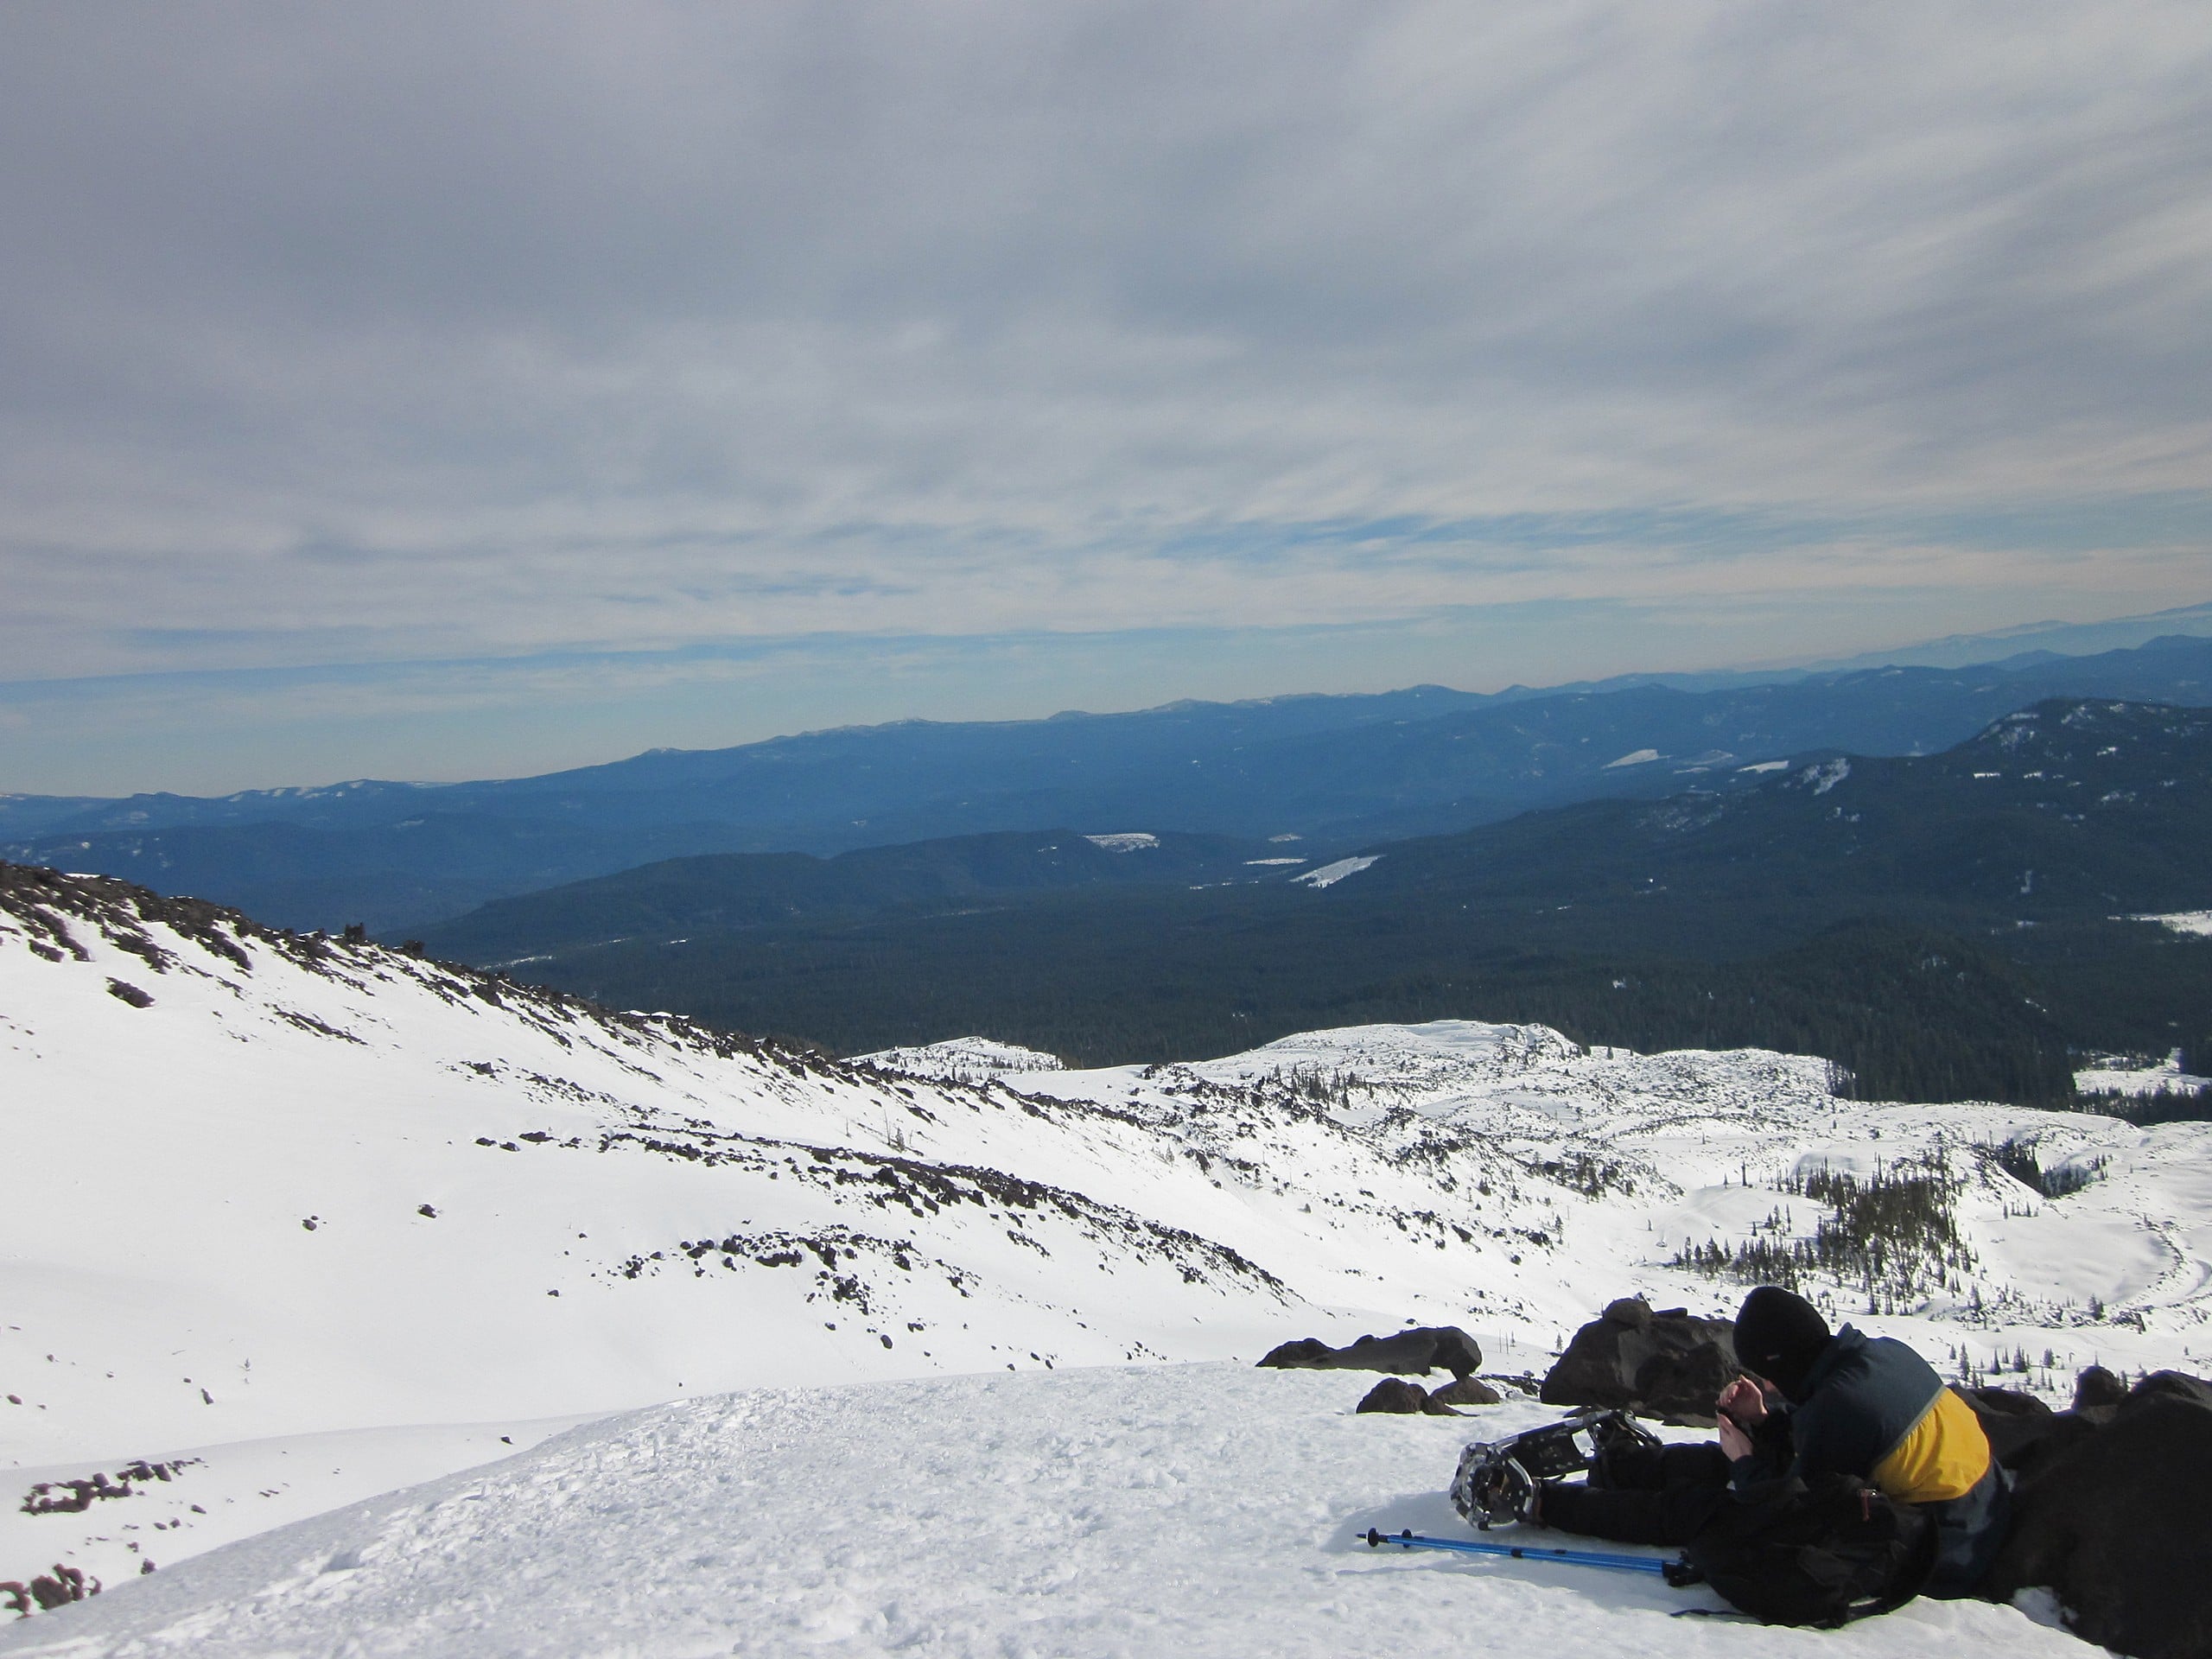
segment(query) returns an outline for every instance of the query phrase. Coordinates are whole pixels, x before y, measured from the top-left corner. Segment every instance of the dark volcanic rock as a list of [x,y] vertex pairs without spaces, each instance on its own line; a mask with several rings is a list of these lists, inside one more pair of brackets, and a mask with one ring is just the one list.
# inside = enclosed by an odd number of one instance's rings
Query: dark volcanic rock
[[2101,1365],[2091,1365],[2078,1374],[2073,1404],[2075,1410],[2092,1407],[2118,1405],[2126,1398],[2126,1387],[2115,1374]]
[[1457,1416],[1460,1414],[1417,1384],[1393,1376],[1376,1384],[1355,1408],[1355,1414],[1373,1413]]
[[2051,1434],[2056,1424],[2056,1415],[2044,1402],[2025,1392],[1995,1387],[1954,1389],[1974,1408],[1990,1442],[1993,1455],[2008,1468],[2018,1467],[2029,1449]]
[[1503,1395],[1494,1387],[1477,1377],[1468,1376],[1431,1390],[1431,1398],[1449,1406],[1483,1406],[1502,1403]]
[[2158,1396],[2167,1396],[2183,1399],[2203,1407],[2212,1408],[2212,1384],[2201,1379],[2172,1370],[2162,1370],[2151,1374],[2139,1382],[2127,1397],[2130,1401]]
[[1481,1363],[1482,1352],[1473,1338],[1458,1327],[1418,1327],[1381,1338],[1366,1334],[1343,1349],[1334,1349],[1313,1338],[1282,1344],[1257,1362],[1258,1367],[1281,1369],[1355,1369],[1402,1375],[1427,1376],[1433,1370],[1447,1370],[1459,1380],[1471,1376]]
[[1711,1418],[1719,1393],[1738,1372],[1730,1321],[1694,1318],[1681,1308],[1655,1312],[1640,1298],[1624,1298],[1609,1304],[1601,1318],[1583,1326],[1544,1380],[1540,1397],[1549,1405],[1637,1407],[1655,1414]]
[[2139,1659],[2202,1659],[2212,1653],[2212,1578],[2202,1568],[2212,1530],[2206,1523],[2207,1493],[2212,1493],[2212,1385],[2169,1371],[2147,1379],[2120,1403],[2056,1414],[2018,1478],[2011,1534],[1980,1593],[2006,1600],[2024,1588],[2044,1585],[2056,1592],[2077,1636]]

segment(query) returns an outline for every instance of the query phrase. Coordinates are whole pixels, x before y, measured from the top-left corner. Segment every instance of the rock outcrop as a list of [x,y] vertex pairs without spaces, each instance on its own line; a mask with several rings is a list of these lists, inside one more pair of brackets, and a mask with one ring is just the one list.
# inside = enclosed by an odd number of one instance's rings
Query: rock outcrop
[[[2202,1659],[2212,1651],[2212,1578],[2205,1573],[2207,1494],[2212,1492],[2212,1384],[2178,1373],[2161,1372],[2142,1381],[2117,1404],[2096,1404],[2046,1417],[2041,1434],[2015,1445],[2002,1459],[2016,1471],[2012,1531],[1980,1593],[2004,1601],[2026,1587],[2046,1586],[2056,1594],[2075,1635],[2137,1659]],[[2083,1392],[2094,1399],[2110,1390],[2094,1382]]]

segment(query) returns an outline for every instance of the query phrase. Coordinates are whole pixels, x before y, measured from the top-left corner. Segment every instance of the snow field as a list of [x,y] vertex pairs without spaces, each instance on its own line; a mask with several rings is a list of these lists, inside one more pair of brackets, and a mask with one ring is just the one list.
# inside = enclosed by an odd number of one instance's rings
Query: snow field
[[[141,1575],[149,1561],[161,1567],[346,1503],[512,1455],[577,1425],[575,1419],[545,1421],[364,1429],[185,1450],[165,1459],[168,1478],[120,1482],[130,1496],[96,1499],[81,1513],[26,1514],[22,1499],[42,1484],[56,1488],[91,1473],[81,1463],[11,1470],[8,1502],[0,1505],[0,1559],[20,1582],[62,1558],[110,1586]],[[111,1462],[99,1471],[112,1475],[124,1464]]]
[[2178,933],[2200,937],[2212,936],[2212,910],[2133,916],[2126,918],[2156,924]]
[[1291,879],[1294,882],[1319,891],[1371,867],[1380,860],[1381,855],[1346,857]]
[[[76,1564],[143,1599],[199,1551],[377,1490],[508,1454],[543,1425],[749,1389],[811,1384],[762,1417],[795,1449],[813,1412],[848,1437],[757,1474],[755,1499],[780,1515],[779,1481],[864,1478],[861,1416],[907,1422],[925,1466],[944,1423],[887,1402],[928,1399],[995,1425],[1042,1373],[1150,1360],[1249,1360],[1294,1336],[1339,1342],[1417,1322],[1469,1328],[1499,1371],[1541,1370],[1576,1326],[1618,1294],[1725,1315],[1743,1286],[1669,1265],[1683,1247],[1759,1237],[1778,1211],[1804,1236],[1822,1211],[1776,1183],[1821,1168],[1865,1175],[1941,1151],[1958,1179],[1952,1210],[1972,1264],[1870,1318],[1859,1287],[1814,1285],[1834,1317],[1910,1340],[1942,1368],[2036,1362],[2000,1379],[2063,1398],[2080,1364],[2196,1369],[2212,1295],[2212,1129],[1986,1105],[1867,1105],[1832,1099],[1820,1060],[1768,1053],[1587,1053],[1549,1029],[1458,1021],[1316,1032],[1200,1065],[1059,1071],[1031,1052],[971,1038],[849,1066],[719,1039],[666,1019],[610,1015],[368,946],[324,949],[221,923],[250,965],[156,918],[118,919],[115,883],[83,882],[54,900],[77,954],[41,944],[37,918],[0,908],[0,1464],[22,1489],[189,1454],[200,1463],[79,1514],[0,1515],[0,1580]],[[1348,1461],[1435,1429],[1328,1427],[1373,1378],[1254,1379],[1208,1369],[1207,1399],[1259,1414],[1326,1385],[1283,1442],[1342,1475],[1329,1511],[1380,1503]],[[906,1637],[938,1651],[1052,1652],[1053,1625],[961,1624],[918,1575],[894,1608],[884,1578],[837,1643]],[[2088,1185],[2049,1199],[1985,1155],[2010,1141]],[[1102,1611],[1067,1651],[1140,1651],[1139,1637]],[[1291,1477],[1232,1448],[1224,1466],[1280,1495]],[[317,1569],[294,1606],[323,1606],[356,1569]],[[763,1595],[797,1595],[786,1564],[744,1558]],[[1233,1648],[1186,1607],[1147,1626]],[[1404,1558],[1391,1570],[1464,1586],[1466,1568]],[[1401,1489],[1440,1504],[1448,1454]],[[1013,1566],[990,1566],[971,1592],[1011,1596]],[[1318,1597],[1384,1623],[1332,1579]],[[954,1563],[922,1548],[920,1569],[955,1584]],[[963,1373],[934,1395],[892,1381]],[[1199,1433],[1196,1396],[1165,1420]],[[1022,1526],[1081,1529],[1052,1508]],[[1105,1531],[1136,1522],[1096,1497]],[[596,1465],[558,1477],[582,1492]]]
[[0,1630],[0,1652],[58,1656],[452,1656],[987,1655],[1020,1659],[1443,1652],[1513,1659],[1612,1655],[2079,1655],[2079,1643],[2010,1607],[1927,1602],[1835,1635],[1665,1615],[1713,1599],[1639,1578],[1543,1564],[1371,1552],[1357,1539],[1366,1528],[1457,1530],[1443,1492],[1461,1443],[1529,1426],[1552,1414],[1531,1404],[1488,1408],[1462,1421],[1349,1414],[1370,1378],[1202,1363],[757,1391],[657,1408],[573,1431],[524,1455],[305,1521],[113,1590],[96,1600]]
[[2212,1088],[2212,1080],[2183,1071],[2180,1064],[2180,1051],[2176,1050],[2162,1063],[2148,1066],[2103,1065],[2075,1071],[2075,1086],[2082,1091],[2111,1093],[2140,1096],[2163,1093],[2195,1094]]

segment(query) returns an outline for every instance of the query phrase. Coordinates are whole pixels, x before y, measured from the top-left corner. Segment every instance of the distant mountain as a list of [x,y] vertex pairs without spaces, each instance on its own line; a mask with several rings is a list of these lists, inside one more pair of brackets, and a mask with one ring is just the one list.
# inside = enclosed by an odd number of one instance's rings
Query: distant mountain
[[[715,930],[669,911],[653,935],[548,952],[527,974],[615,1004],[675,1008],[741,1028],[773,1031],[849,1051],[977,1033],[1090,1063],[1199,1057],[1319,1024],[1503,1012],[1559,1026],[1584,1039],[1642,1046],[1756,1044],[1839,1057],[1890,1094],[2069,1097],[2074,1047],[2164,1050],[2189,1038],[2212,1008],[2212,944],[2111,917],[2212,906],[2212,712],[2118,702],[2052,702],[1996,723],[1939,756],[1880,759],[1818,752],[1765,769],[1718,772],[1703,787],[1662,800],[1584,802],[1446,836],[1366,845],[1357,855],[1248,885],[1003,894],[990,905]],[[511,901],[499,915],[505,941],[557,935],[572,897],[556,891]]]
[[1947,636],[1906,647],[1812,664],[1815,670],[1844,671],[1884,665],[1961,666],[1975,663],[2017,661],[2032,652],[2080,656],[2136,647],[2166,637],[2212,635],[2212,603],[2202,603],[2084,625],[2050,621],[2025,625],[1991,633]]
[[688,854],[840,851],[1002,830],[1169,831],[1257,839],[1290,833],[1324,842],[1433,835],[1577,799],[1664,795],[1745,766],[1821,747],[1896,755],[1944,749],[1999,715],[2052,695],[2112,696],[2183,703],[2212,702],[2212,640],[2178,637],[2090,658],[2041,658],[1966,670],[1885,668],[1694,692],[1643,682],[1606,690],[1475,696],[1429,686],[1371,697],[1295,697],[1236,704],[1181,703],[1135,714],[968,725],[917,722],[808,734],[714,752],[663,752],[544,778],[437,786],[372,782],[200,799],[152,795],[72,810],[16,797],[0,814],[0,856],[129,878],[245,906],[287,925],[416,929],[487,900]]

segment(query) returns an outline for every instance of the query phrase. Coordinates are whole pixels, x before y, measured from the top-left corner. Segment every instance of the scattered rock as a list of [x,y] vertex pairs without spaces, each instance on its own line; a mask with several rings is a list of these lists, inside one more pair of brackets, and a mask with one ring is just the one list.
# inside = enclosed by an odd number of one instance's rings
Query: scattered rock
[[200,1459],[183,1458],[159,1463],[141,1459],[122,1466],[113,1478],[102,1471],[86,1478],[34,1484],[18,1506],[19,1512],[29,1516],[79,1513],[88,1510],[95,1502],[130,1497],[137,1485],[170,1482],[181,1471],[200,1465]]
[[1636,1408],[1652,1415],[1710,1421],[1719,1394],[1738,1372],[1730,1321],[1693,1317],[1681,1308],[1655,1312],[1642,1298],[1622,1298],[1609,1304],[1599,1319],[1582,1326],[1543,1382],[1540,1396],[1548,1405]]
[[28,1615],[35,1606],[41,1611],[48,1611],[99,1594],[102,1583],[73,1567],[56,1563],[51,1574],[35,1576],[27,1585],[18,1581],[0,1582],[0,1602],[19,1615]]
[[1448,1370],[1456,1379],[1470,1378],[1481,1364],[1482,1351],[1473,1338],[1458,1327],[1414,1327],[1382,1338],[1366,1334],[1343,1349],[1335,1349],[1314,1338],[1280,1344],[1257,1362],[1258,1367],[1281,1369],[1364,1370],[1394,1374],[1426,1376],[1434,1370]]

